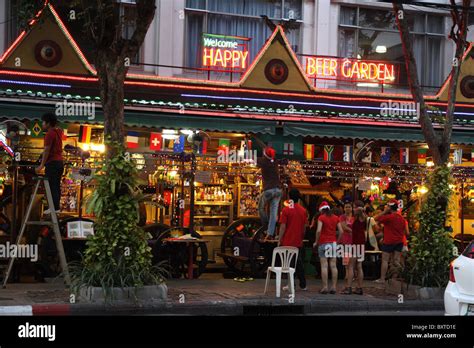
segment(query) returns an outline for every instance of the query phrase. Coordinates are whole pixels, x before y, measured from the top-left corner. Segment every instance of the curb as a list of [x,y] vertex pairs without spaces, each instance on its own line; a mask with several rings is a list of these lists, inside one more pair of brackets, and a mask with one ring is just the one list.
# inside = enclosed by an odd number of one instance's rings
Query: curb
[[11,306],[0,306],[0,316],[45,316],[49,315],[54,316],[61,316],[70,315],[70,305],[66,304],[42,304],[40,305]]
[[342,306],[339,300],[331,300],[295,301],[295,303],[255,300],[257,301],[240,301],[226,300],[228,301],[204,302],[189,302],[185,304],[177,304],[169,301],[137,303],[121,302],[110,305],[88,303],[68,304],[47,304],[16,306],[0,306],[0,316],[53,316],[122,315],[141,315],[152,314],[159,315],[230,316],[250,315],[293,314],[292,309],[298,307],[302,310],[299,314],[322,314],[346,312],[365,312],[392,311],[396,312],[413,311],[424,311],[437,310],[444,311],[444,300],[407,301],[402,304],[392,301],[370,301],[364,300],[348,301]]

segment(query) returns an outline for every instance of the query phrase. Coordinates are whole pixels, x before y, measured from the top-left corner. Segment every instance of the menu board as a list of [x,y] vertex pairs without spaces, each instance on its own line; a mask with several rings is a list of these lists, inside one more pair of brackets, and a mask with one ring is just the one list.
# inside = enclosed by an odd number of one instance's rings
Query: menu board
[[261,191],[261,186],[253,184],[240,183],[238,187],[238,217],[258,217],[258,204],[259,198]]

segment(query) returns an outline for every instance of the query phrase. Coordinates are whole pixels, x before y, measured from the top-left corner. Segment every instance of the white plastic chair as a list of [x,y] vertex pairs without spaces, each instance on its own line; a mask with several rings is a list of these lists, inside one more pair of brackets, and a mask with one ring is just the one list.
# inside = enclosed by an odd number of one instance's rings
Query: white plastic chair
[[[273,251],[272,262],[271,266],[267,270],[267,274],[264,293],[266,295],[268,283],[270,279],[270,272],[274,272],[276,276],[276,297],[280,297],[281,282],[282,274],[284,273],[288,274],[289,282],[289,286],[293,297],[295,293],[294,281],[294,277],[297,259],[299,250],[295,247],[276,247]],[[275,265],[277,254],[281,262],[281,267],[276,267]],[[294,258],[294,267],[291,266],[293,260]]]

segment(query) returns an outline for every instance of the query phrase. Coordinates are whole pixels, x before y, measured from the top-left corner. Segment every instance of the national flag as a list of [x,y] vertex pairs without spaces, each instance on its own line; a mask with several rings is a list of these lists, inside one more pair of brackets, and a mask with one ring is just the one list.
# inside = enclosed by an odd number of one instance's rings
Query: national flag
[[418,154],[418,164],[426,164],[427,150],[426,148],[422,148],[417,150]]
[[400,163],[403,164],[408,164],[409,162],[409,148],[401,148],[400,151]]
[[161,133],[156,133],[152,132],[150,136],[150,150],[153,151],[159,151],[161,150],[163,141]]
[[218,144],[218,151],[221,151],[228,152],[230,147],[230,139],[220,138]]
[[139,133],[134,131],[128,131],[127,134],[126,138],[127,148],[138,148],[139,138]]
[[343,161],[346,162],[352,162],[353,158],[353,147],[349,145],[344,145],[343,148]]
[[185,137],[184,135],[180,135],[177,139],[175,139],[173,148],[173,152],[179,153],[184,152],[185,146]]
[[304,144],[304,155],[306,160],[314,160],[315,148],[314,144]]
[[284,143],[283,154],[286,155],[294,155],[294,144],[292,143]]
[[36,138],[42,137],[43,135],[43,131],[41,125],[40,126],[39,122],[35,122],[32,126],[30,130],[31,136],[31,137]]
[[458,165],[462,164],[462,158],[463,150],[461,149],[455,149],[453,155],[453,164]]
[[334,145],[325,145],[324,148],[324,161],[332,161],[333,159],[333,157]]
[[81,143],[85,143],[89,144],[91,141],[91,137],[92,127],[90,126],[80,126],[79,134],[78,139],[79,137],[78,142]]
[[380,160],[381,158],[381,163],[389,163],[391,158],[391,149],[388,147],[382,147],[381,150],[381,155]]

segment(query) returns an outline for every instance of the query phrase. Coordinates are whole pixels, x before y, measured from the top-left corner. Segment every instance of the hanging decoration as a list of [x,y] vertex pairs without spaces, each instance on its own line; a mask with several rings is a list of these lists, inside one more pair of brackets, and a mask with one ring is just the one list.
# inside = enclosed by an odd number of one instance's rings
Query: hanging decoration
[[381,150],[381,163],[388,163],[390,162],[391,154],[391,149],[388,147],[382,147]]
[[409,148],[405,147],[404,147],[400,149],[400,163],[403,164],[408,164],[409,162]]
[[418,164],[426,164],[427,150],[429,150],[425,148],[421,148],[417,150],[418,156]]
[[153,151],[160,151],[162,147],[163,137],[162,139],[162,134],[152,132],[150,135],[150,150]]
[[333,157],[334,145],[325,145],[324,148],[324,161],[333,161]]
[[314,160],[315,148],[314,144],[304,144],[304,154],[306,159],[309,160]]

